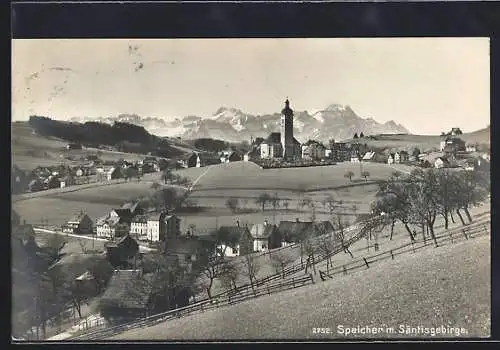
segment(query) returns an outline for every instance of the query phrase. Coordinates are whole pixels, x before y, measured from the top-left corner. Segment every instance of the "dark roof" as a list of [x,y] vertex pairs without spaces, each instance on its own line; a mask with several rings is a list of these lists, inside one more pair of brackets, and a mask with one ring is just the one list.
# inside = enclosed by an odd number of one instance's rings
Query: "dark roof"
[[273,132],[267,137],[263,143],[272,144],[281,143],[281,133],[279,132]]
[[131,211],[132,213],[136,210],[139,203],[140,202],[128,202],[124,204],[123,204],[120,209],[127,209]]
[[146,223],[148,219],[148,216],[146,215],[137,215],[133,218],[132,223],[136,222],[134,223]]
[[166,250],[168,253],[183,254],[194,254],[202,251],[206,247],[212,246],[215,242],[214,240],[200,239],[196,236],[181,236],[173,238],[169,238],[166,243]]
[[218,229],[221,230],[227,230],[231,238],[237,241],[247,232],[249,232],[249,231],[248,227],[240,226],[222,226]]
[[138,243],[129,235],[125,235],[123,236],[118,238],[118,239],[111,241],[109,241],[105,243],[105,247],[117,247],[121,245],[127,241],[127,240],[131,240],[132,241],[138,246]]
[[140,270],[115,270],[101,299],[114,302],[119,306],[123,308],[138,309],[142,309],[147,307],[151,295],[153,284],[153,274],[142,274]]
[[132,213],[130,209],[119,208],[117,209],[113,209],[114,212],[121,218],[127,218],[132,216]]
[[85,216],[87,216],[87,214],[83,212],[80,212],[74,216],[69,220],[66,222],[71,223],[80,223]]
[[68,282],[80,276],[92,268],[95,264],[100,263],[107,261],[106,256],[102,254],[66,254],[58,261],[49,267],[49,270],[56,270],[61,272],[65,281]]
[[290,240],[298,238],[307,233],[312,232],[312,222],[281,221],[278,227],[278,231],[285,237]]

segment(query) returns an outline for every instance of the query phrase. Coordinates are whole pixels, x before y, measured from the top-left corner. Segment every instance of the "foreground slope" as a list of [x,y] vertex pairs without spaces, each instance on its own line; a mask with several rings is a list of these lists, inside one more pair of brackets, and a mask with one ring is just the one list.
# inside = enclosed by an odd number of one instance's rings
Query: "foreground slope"
[[[399,325],[430,327],[464,327],[468,333],[463,337],[486,337],[490,335],[490,236],[483,236],[476,239],[449,244],[436,249],[432,248],[397,258],[393,261],[382,262],[364,271],[301,288],[251,300],[242,303],[171,321],[144,329],[133,330],[117,335],[112,339],[131,340],[210,339],[291,339],[341,338],[346,336],[337,333],[337,326],[352,327],[362,326],[393,327],[398,330]],[[313,334],[312,327],[330,327],[333,334]],[[370,337],[400,337],[405,335],[384,333]],[[430,337],[420,334],[421,338]]]

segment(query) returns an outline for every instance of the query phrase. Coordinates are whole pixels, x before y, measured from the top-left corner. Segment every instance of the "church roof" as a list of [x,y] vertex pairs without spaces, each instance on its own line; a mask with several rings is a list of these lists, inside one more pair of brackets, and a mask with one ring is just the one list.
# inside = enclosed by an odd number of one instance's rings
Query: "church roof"
[[279,132],[272,132],[264,142],[268,144],[272,144],[281,143],[281,133]]

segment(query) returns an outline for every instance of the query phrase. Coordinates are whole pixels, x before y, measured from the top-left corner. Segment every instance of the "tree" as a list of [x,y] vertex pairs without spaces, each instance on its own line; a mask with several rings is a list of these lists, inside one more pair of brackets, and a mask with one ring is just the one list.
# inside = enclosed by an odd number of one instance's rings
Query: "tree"
[[232,198],[227,199],[226,203],[226,207],[231,210],[232,213],[236,213],[238,211],[239,207],[239,202],[238,198],[234,197],[230,197]]
[[279,250],[281,251],[272,252],[269,256],[271,263],[271,264],[275,269],[277,273],[281,273],[283,279],[285,278],[284,271],[285,267],[290,263],[294,261],[294,257],[284,250]]
[[353,175],[354,177],[354,173],[351,171],[347,171],[344,175],[345,178],[349,180],[350,183],[352,180]]
[[114,271],[114,269],[110,262],[106,259],[96,259],[91,265],[88,269],[89,273],[94,277],[94,280],[97,286],[97,293],[99,294],[103,292]]
[[358,139],[358,135],[356,132],[353,137],[353,139]]
[[228,260],[223,263],[220,267],[219,274],[218,278],[219,278],[224,288],[228,291],[232,290],[234,287],[235,291],[237,287],[236,282],[239,274],[239,270],[238,265],[235,264],[234,261]]
[[364,136],[363,132],[362,131],[359,135],[359,138],[363,138]]
[[262,206],[262,211],[266,210],[265,209],[265,205],[270,201],[271,197],[268,193],[261,193],[257,199],[256,198],[255,203]]
[[312,267],[313,269],[314,274],[316,274],[316,267],[315,269],[316,259],[315,261],[316,256],[315,254],[318,250],[318,246],[315,240],[311,235],[304,240],[304,251],[307,257],[306,264],[305,272],[307,275],[308,267]]
[[137,178],[139,173],[137,169],[137,168],[130,166],[132,167],[129,167],[124,170],[125,176],[126,179],[130,179]]
[[326,259],[327,275],[329,272],[329,266],[333,267],[332,259],[332,255],[335,250],[336,245],[335,244],[334,238],[329,234],[323,234],[319,236],[319,240],[318,249],[328,258]]
[[336,215],[336,220],[333,224],[336,229],[336,239],[340,244],[343,250],[347,255],[347,253],[352,257],[350,258],[354,258],[354,256],[350,250],[348,245],[345,241],[345,229],[348,225],[343,221],[340,215]]
[[48,256],[51,260],[53,262],[57,261],[58,260],[64,255],[62,251],[65,246],[67,242],[67,240],[62,236],[57,234],[53,234],[51,235],[50,235],[43,249]]
[[370,173],[367,171],[363,171],[361,175],[361,176],[365,178],[365,182],[366,182],[368,177],[370,177]]
[[161,188],[162,188],[162,185],[157,182],[153,182],[153,183],[150,187],[152,190],[157,191]]
[[255,293],[254,284],[256,281],[256,276],[260,268],[260,267],[256,258],[254,254],[248,254],[244,256],[244,267],[243,274],[249,279],[251,286],[252,289]]
[[419,156],[421,152],[419,148],[415,147],[412,152],[412,155],[416,158],[414,159],[418,159]]
[[271,197],[270,195],[269,202],[270,202],[273,209],[273,220],[275,223],[275,218],[277,209],[279,208],[280,202],[280,198],[279,198],[277,193],[274,193]]
[[282,205],[285,210],[288,211],[289,205],[289,201],[285,199],[283,200],[282,201]]

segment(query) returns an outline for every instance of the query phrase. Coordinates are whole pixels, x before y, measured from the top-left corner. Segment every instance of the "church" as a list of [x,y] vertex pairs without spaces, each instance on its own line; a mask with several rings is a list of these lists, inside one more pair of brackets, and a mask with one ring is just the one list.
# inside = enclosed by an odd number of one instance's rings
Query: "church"
[[288,99],[286,99],[284,108],[281,112],[281,118],[280,133],[271,133],[267,139],[262,142],[260,146],[262,159],[282,158],[286,160],[292,160],[301,158],[301,144],[293,137],[293,111],[290,107],[290,103]]

